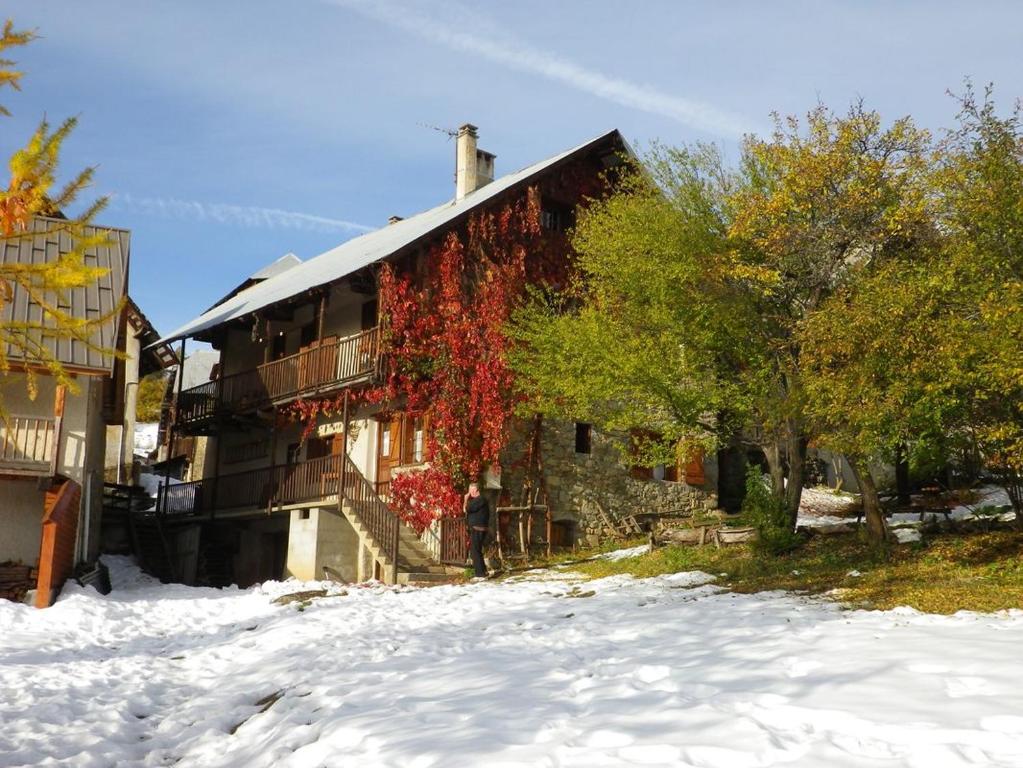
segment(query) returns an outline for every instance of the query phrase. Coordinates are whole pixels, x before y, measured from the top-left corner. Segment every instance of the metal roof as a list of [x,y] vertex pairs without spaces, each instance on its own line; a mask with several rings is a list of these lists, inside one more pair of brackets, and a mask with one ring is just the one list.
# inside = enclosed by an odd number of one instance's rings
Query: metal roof
[[[123,312],[110,314],[126,294],[130,245],[130,231],[100,226],[90,226],[83,229],[84,237],[107,233],[109,245],[87,249],[83,256],[86,265],[108,270],[96,282],[87,286],[66,291],[59,305],[76,318],[92,320],[111,314],[108,320],[97,326],[89,341],[107,350],[115,349]],[[29,338],[42,345],[66,367],[111,374],[115,357],[90,347],[81,341],[47,334],[45,329],[54,327],[52,316],[43,314],[42,307],[20,286],[11,282],[12,296],[0,306],[0,323],[26,323],[37,326],[28,332]],[[0,264],[33,264],[52,263],[73,250],[73,241],[67,229],[68,221],[64,219],[38,216],[32,219],[29,230],[35,234],[4,239],[0,248]],[[11,361],[26,362],[18,349],[8,344],[6,352]]]
[[270,264],[260,269],[215,303],[207,312],[219,306],[240,293],[265,280],[275,276],[301,263],[301,259],[292,253],[288,253]]
[[558,164],[603,142],[615,139],[628,150],[628,146],[615,129],[562,153],[491,182],[458,200],[452,200],[434,208],[356,238],[261,282],[255,284],[217,305],[163,338],[162,343],[194,336],[209,329],[256,312],[268,306],[315,288],[326,285],[403,250],[512,188],[525,182]]

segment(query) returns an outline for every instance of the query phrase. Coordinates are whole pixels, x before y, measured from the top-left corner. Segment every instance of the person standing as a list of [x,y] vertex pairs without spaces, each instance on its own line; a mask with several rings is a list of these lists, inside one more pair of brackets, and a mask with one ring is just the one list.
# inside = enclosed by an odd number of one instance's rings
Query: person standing
[[478,482],[469,483],[468,490],[463,501],[463,507],[470,536],[470,550],[473,563],[475,578],[485,578],[487,574],[483,553],[483,547],[489,525],[490,512],[488,502],[481,494]]

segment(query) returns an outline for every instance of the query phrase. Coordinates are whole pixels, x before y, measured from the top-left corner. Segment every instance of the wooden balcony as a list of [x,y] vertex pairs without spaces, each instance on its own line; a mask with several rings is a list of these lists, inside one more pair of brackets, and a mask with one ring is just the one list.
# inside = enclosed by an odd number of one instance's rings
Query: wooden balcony
[[363,525],[395,570],[397,566],[401,522],[379,495],[376,490],[347,455],[335,454],[313,460],[284,465],[276,465],[249,471],[223,475],[159,488],[155,514],[163,522],[185,521],[199,517],[215,518],[220,513],[270,512],[275,508],[313,506],[344,505]]
[[323,393],[372,380],[379,371],[380,332],[377,327],[339,339],[326,339],[295,354],[182,391],[180,396],[177,419],[177,425],[197,430],[214,423],[223,417],[247,412],[300,397]]
[[20,475],[43,476],[51,474],[55,448],[55,419],[51,418],[17,415],[8,415],[6,422],[0,419],[0,475]]

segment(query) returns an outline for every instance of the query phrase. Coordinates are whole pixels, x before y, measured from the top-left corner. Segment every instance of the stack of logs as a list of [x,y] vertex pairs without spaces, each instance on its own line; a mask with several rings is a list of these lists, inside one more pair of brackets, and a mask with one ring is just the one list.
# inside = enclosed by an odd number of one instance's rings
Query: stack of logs
[[37,568],[17,563],[8,562],[0,564],[0,598],[19,602],[23,601],[27,591],[36,588],[38,577],[38,572]]
[[751,541],[756,538],[756,530],[750,527],[728,527],[718,524],[693,526],[689,525],[679,526],[673,526],[662,521],[661,525],[656,526],[651,532],[650,541],[652,546],[667,544],[700,546],[711,544],[718,546]]

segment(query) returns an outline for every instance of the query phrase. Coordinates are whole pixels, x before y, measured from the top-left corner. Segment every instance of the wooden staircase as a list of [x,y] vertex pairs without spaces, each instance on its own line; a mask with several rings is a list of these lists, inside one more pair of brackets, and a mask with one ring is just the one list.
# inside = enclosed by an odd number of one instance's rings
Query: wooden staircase
[[170,544],[165,534],[161,519],[155,515],[136,515],[129,516],[129,521],[134,555],[139,565],[144,571],[166,583],[174,582],[179,580]]

